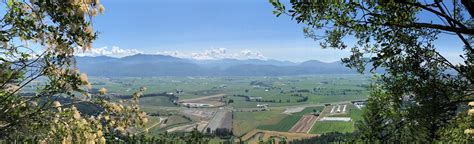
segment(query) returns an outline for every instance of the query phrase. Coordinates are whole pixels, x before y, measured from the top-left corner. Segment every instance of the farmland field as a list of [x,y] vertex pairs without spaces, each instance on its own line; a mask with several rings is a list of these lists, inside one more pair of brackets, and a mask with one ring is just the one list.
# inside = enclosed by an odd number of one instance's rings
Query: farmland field
[[[217,94],[224,94],[228,95],[227,100],[231,99],[235,102],[231,104],[235,108],[251,108],[260,102],[268,103],[270,107],[276,107],[295,106],[309,104],[320,104],[361,99],[365,99],[367,94],[366,89],[370,80],[364,76],[352,74],[340,75],[320,75],[298,76],[264,77],[149,77],[145,78],[137,77],[108,78],[102,77],[91,77],[90,80],[94,88],[92,91],[96,91],[97,89],[102,87],[107,88],[109,93],[113,95],[129,95],[136,91],[141,87],[146,87],[147,89],[144,94],[171,93],[179,97],[179,100],[197,98]],[[153,98],[144,98],[141,101],[143,106],[148,106],[173,107],[174,105],[163,97],[157,97]],[[248,100],[244,97],[240,97],[235,95],[255,97],[261,97],[262,101]],[[307,97],[306,101],[303,97]]]
[[[313,111],[314,110],[318,111],[322,111],[323,107],[308,107],[309,108],[305,108],[303,111],[295,113],[288,115],[280,121],[278,123],[272,124],[264,124],[257,127],[258,129],[276,131],[286,132],[288,131],[298,122],[303,115],[307,114],[311,114]],[[285,115],[287,114],[283,114],[281,115]]]
[[[289,132],[298,122],[305,115],[311,123],[315,123],[310,129],[309,134],[320,134],[333,131],[350,132],[354,130],[353,124],[355,120],[360,120],[362,111],[351,104],[347,104],[353,100],[365,100],[368,94],[367,89],[370,82],[369,78],[362,75],[350,74],[328,75],[330,74],[320,75],[256,77],[149,77],[89,77],[92,86],[91,93],[97,93],[99,88],[105,87],[108,91],[106,96],[113,101],[128,99],[131,95],[142,87],[148,88],[139,99],[141,110],[153,115],[145,127],[151,127],[147,130],[152,136],[169,130],[176,131],[188,131],[195,127],[205,133],[207,127],[213,130],[220,128],[226,128],[231,130],[234,136],[241,137],[252,131],[259,130],[259,132],[266,131],[260,135],[269,137],[268,133],[286,132],[283,134],[304,134],[309,124],[299,124],[293,131]],[[328,116],[352,117],[353,121],[349,122],[339,122],[315,121],[314,117],[308,117],[315,111],[322,112],[325,104],[330,104],[334,105],[343,104],[347,105],[347,112]],[[184,104],[206,104],[210,107],[202,108],[189,108]],[[23,92],[34,92],[33,88],[29,86]],[[223,110],[227,111],[225,118],[221,115]],[[40,81],[34,85],[42,85]],[[212,139],[216,142],[220,139]]]
[[[361,100],[366,98],[368,85],[370,82],[367,77],[360,75],[344,75],[319,75],[297,76],[263,77],[155,77],[141,78],[137,77],[113,78],[94,77],[90,79],[95,88],[106,87],[111,95],[130,95],[141,87],[147,87],[147,91],[143,94],[151,94],[172,95],[177,97],[177,101],[184,102],[205,103],[214,105],[221,102],[234,111],[232,118],[232,131],[235,136],[241,136],[255,129],[272,131],[287,132],[305,115],[312,114],[313,110],[322,111],[323,109],[322,104],[331,103],[348,102],[352,100]],[[173,121],[168,124],[163,124],[150,130],[151,133],[159,133],[171,128],[200,122],[209,123],[214,116],[216,110],[210,110],[203,109],[199,111],[209,114],[204,117],[197,117],[191,113],[186,113],[183,109],[184,107],[174,103],[167,96],[140,97],[140,104],[142,109],[148,113],[168,114]],[[317,121],[311,129],[310,133],[319,134],[332,131],[349,132],[354,131],[353,122],[323,122]],[[355,120],[360,120],[361,111],[352,105],[348,105],[348,112],[340,115],[329,115],[332,116],[344,116],[351,117]],[[305,107],[302,111],[289,114],[282,113],[288,107]],[[258,104],[267,104],[269,109],[265,111],[260,111],[257,107]],[[215,102],[208,101],[199,99],[206,97],[215,97]],[[183,119],[180,115],[189,115],[192,120]],[[210,126],[215,129],[217,125]]]
[[290,132],[307,133],[312,127],[318,118],[318,116],[312,115],[303,115],[305,116],[301,117],[299,121],[294,125],[293,126],[289,131]]
[[339,132],[343,133],[355,131],[354,130],[353,122],[342,122],[324,121],[318,121],[313,127],[310,132],[310,133],[315,134],[321,134],[331,132]]
[[354,125],[356,121],[362,120],[362,110],[359,109],[353,105],[348,105],[348,113],[342,114],[331,115],[327,115],[327,116],[332,117],[349,117],[353,120],[349,122],[333,121],[319,121],[315,123],[309,133],[316,134],[321,134],[331,132],[339,132],[344,133],[349,132],[353,132],[355,128]]
[[282,115],[283,109],[276,109],[274,110],[269,111],[249,112],[235,112],[234,115],[234,123],[233,121],[234,127],[234,134],[238,136],[242,135],[256,128],[261,124],[268,124],[275,123],[273,124],[279,123],[277,122],[286,116]]

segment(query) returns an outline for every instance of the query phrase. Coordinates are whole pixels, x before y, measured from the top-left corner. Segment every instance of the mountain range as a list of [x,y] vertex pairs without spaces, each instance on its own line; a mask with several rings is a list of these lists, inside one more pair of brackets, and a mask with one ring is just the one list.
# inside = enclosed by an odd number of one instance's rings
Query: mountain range
[[151,76],[273,76],[296,75],[325,74],[341,74],[356,73],[356,71],[346,67],[340,62],[326,63],[315,60],[311,60],[300,63],[291,62],[289,61],[267,60],[252,59],[244,60],[231,59],[209,60],[200,60],[186,59],[163,55],[138,54],[121,58],[117,58],[104,56],[90,57],[76,57],[76,63],[81,71],[85,72],[89,75],[94,76],[105,76],[109,77],[128,76],[134,77]]

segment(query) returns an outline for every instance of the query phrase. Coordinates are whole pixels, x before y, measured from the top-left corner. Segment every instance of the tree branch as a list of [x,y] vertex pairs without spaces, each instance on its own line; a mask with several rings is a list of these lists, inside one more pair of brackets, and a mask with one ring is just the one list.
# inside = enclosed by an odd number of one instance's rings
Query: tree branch
[[452,21],[463,29],[470,30],[472,30],[466,26],[462,23],[447,15],[433,9],[428,7],[428,6],[418,3],[413,3],[405,1],[401,1],[401,3],[402,3],[410,5],[417,7],[419,7],[423,9],[433,13],[437,15],[441,16],[445,18],[449,21]]
[[474,35],[474,29],[469,29],[467,30],[455,27],[452,27],[443,25],[428,23],[415,23],[407,24],[389,23],[385,23],[381,25],[388,26],[393,26],[405,28],[429,28],[441,30],[452,32],[454,32],[464,34]]

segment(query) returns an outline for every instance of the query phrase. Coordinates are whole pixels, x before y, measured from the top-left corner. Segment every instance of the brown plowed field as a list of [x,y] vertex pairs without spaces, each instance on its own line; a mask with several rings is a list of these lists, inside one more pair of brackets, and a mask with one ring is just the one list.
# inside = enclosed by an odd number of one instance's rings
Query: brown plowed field
[[302,133],[306,133],[310,130],[314,123],[316,121],[318,117],[313,115],[305,115],[301,117],[301,119],[288,131],[291,132]]

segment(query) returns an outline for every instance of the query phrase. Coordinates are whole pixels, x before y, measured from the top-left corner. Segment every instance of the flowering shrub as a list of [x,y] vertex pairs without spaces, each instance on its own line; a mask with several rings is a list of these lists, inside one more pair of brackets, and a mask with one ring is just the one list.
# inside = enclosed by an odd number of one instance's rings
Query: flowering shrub
[[[141,127],[148,121],[146,113],[140,111],[138,99],[146,88],[139,89],[130,100],[117,103],[109,101],[103,96],[107,94],[107,89],[101,88],[98,94],[93,95],[88,92],[92,87],[85,73],[81,73],[75,66],[74,57],[75,52],[90,50],[93,40],[98,36],[92,28],[91,21],[99,13],[103,13],[104,9],[99,0],[32,0],[28,1],[12,0],[7,0],[0,4],[7,9],[1,20],[0,51],[0,142],[5,142],[17,140],[26,140],[47,143],[51,142],[76,143],[104,143],[110,139],[125,139],[135,134],[133,128]],[[34,96],[22,96],[20,92],[25,86],[39,79],[46,79],[46,83],[38,88]],[[97,114],[84,114],[75,106],[85,102],[101,107]]]

